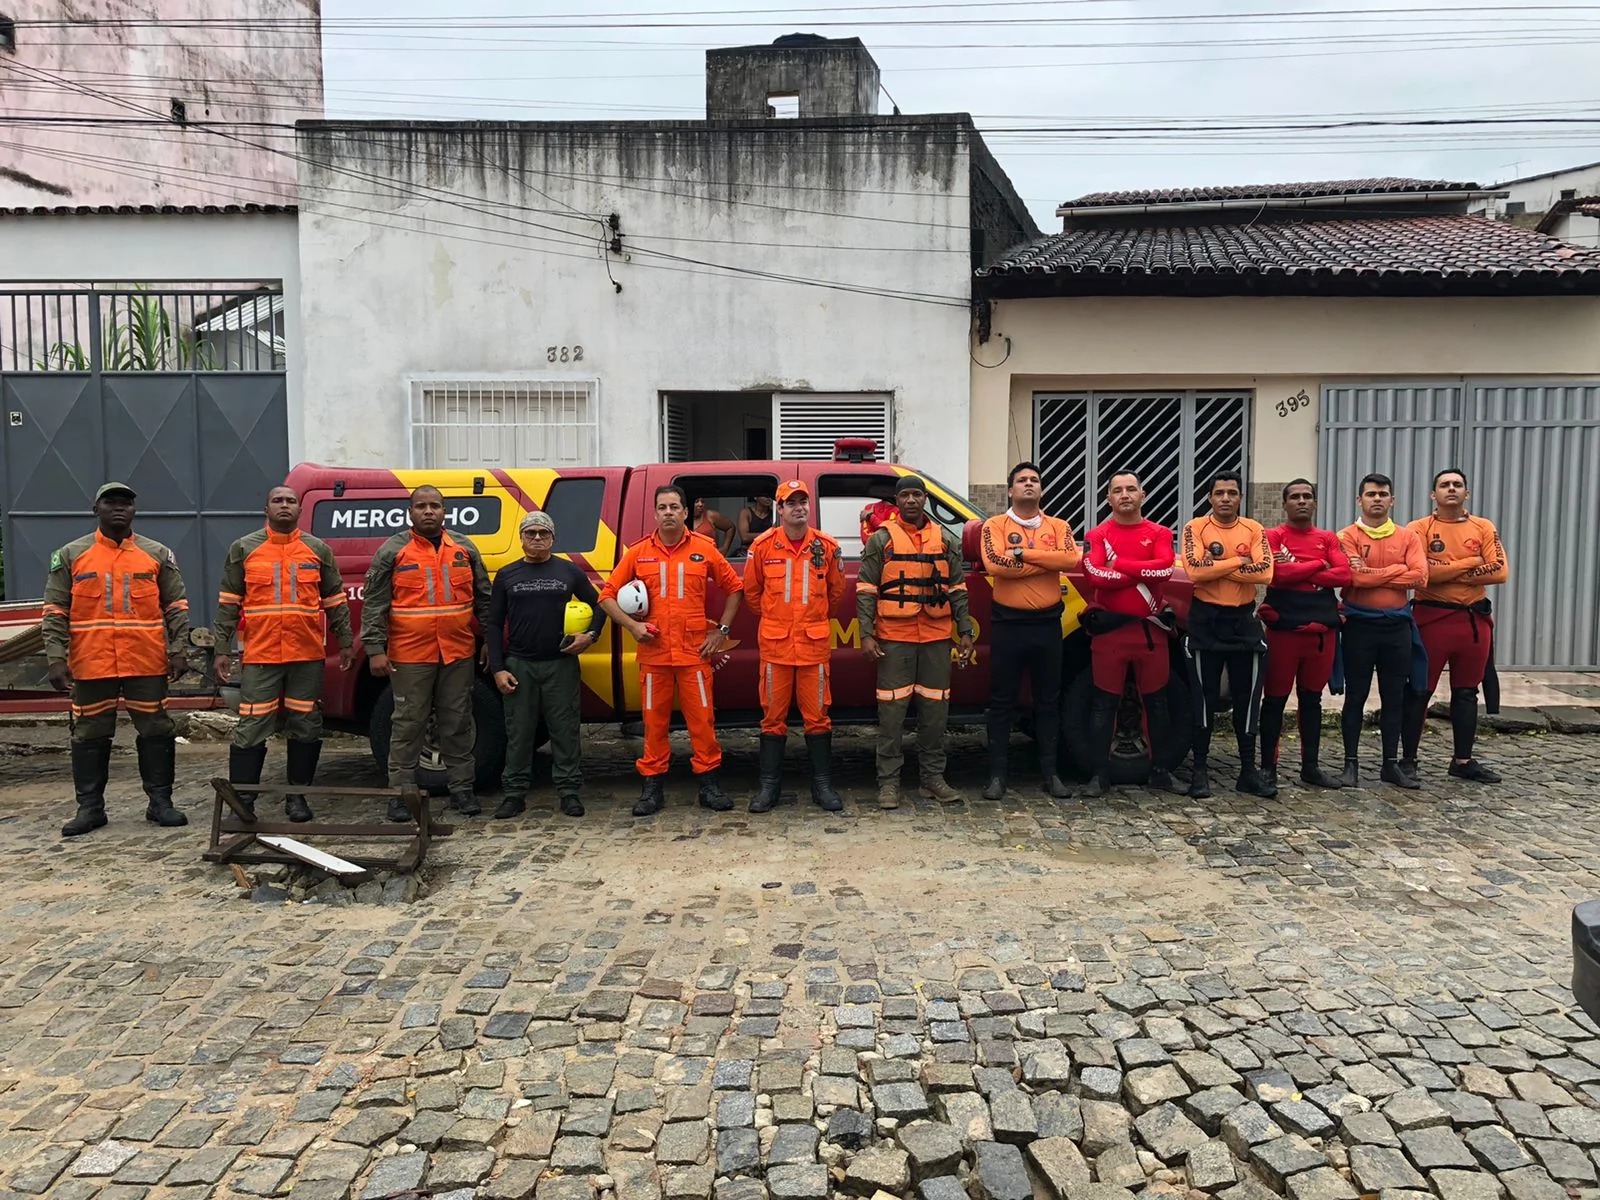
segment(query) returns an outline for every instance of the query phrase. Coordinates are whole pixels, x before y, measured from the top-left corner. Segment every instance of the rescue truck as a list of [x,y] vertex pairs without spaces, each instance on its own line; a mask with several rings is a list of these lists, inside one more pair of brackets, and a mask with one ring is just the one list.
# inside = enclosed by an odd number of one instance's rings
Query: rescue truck
[[[336,556],[359,631],[365,572],[383,540],[408,527],[408,493],[424,483],[438,488],[447,500],[446,527],[475,541],[491,574],[521,556],[518,524],[527,511],[549,512],[557,528],[554,552],[583,567],[599,587],[628,545],[654,531],[653,498],[656,487],[671,483],[736,525],[738,508],[773,493],[780,481],[800,478],[812,492],[812,523],[840,540],[848,588],[831,620],[833,720],[839,725],[875,722],[875,667],[861,653],[853,586],[860,559],[863,510],[890,500],[898,477],[918,473],[928,486],[927,513],[961,543],[967,564],[971,613],[979,632],[976,665],[953,673],[951,724],[981,722],[989,691],[987,626],[993,589],[977,566],[982,513],[966,499],[915,468],[875,460],[872,442],[841,441],[832,460],[683,462],[586,468],[370,469],[301,464],[285,481],[302,496],[302,529],[326,541]],[[642,733],[635,640],[610,621],[601,639],[581,656],[583,721],[623,725],[624,732]],[[1064,682],[1060,743],[1063,773],[1084,774],[1088,765],[1088,639],[1078,622],[1093,586],[1077,572],[1062,577]],[[352,672],[337,669],[337,647],[330,644],[323,713],[329,729],[366,736],[380,769],[387,764],[393,704],[387,679],[372,675],[361,656]],[[718,728],[759,726],[756,622],[748,608],[740,608],[731,637],[740,644],[722,659],[714,679]],[[497,788],[506,745],[500,695],[485,675],[475,688],[477,787],[486,793]],[[1126,695],[1113,753],[1113,781],[1143,783],[1151,766],[1140,706],[1131,689]],[[1163,766],[1176,766],[1188,751],[1191,710],[1186,677],[1175,646],[1169,697],[1174,743],[1155,749]],[[1164,595],[1182,622],[1191,591],[1179,568]],[[435,790],[444,784],[440,762],[426,749],[418,768],[419,783]],[[726,597],[712,587],[707,594],[708,614],[719,615]],[[742,547],[734,546],[729,560],[743,572]]]

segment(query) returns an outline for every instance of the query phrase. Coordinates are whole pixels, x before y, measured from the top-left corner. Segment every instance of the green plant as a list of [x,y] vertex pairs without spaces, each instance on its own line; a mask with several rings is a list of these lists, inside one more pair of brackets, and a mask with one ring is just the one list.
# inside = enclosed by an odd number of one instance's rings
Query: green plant
[[[215,355],[194,333],[177,327],[160,298],[149,294],[148,286],[138,285],[133,296],[127,297],[125,323],[115,302],[111,307],[102,331],[101,371],[130,372],[173,370],[215,370]],[[81,346],[59,341],[50,347],[35,367],[42,370],[87,371],[91,369],[90,359]]]

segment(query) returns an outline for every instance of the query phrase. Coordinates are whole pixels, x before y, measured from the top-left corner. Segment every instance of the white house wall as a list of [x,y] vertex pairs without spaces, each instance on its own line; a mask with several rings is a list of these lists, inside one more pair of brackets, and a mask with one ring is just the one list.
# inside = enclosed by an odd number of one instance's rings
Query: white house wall
[[[352,465],[399,465],[407,461],[407,376],[450,373],[587,374],[599,380],[601,461],[628,464],[660,459],[660,395],[664,392],[752,391],[889,392],[895,396],[895,456],[962,488],[968,469],[969,182],[965,127],[957,120],[925,118],[926,128],[856,122],[708,125],[703,122],[506,126],[312,124],[301,132],[301,263],[305,287],[305,457]],[[583,347],[583,363],[550,363],[549,347]],[[609,214],[617,214],[622,253],[606,253]]]

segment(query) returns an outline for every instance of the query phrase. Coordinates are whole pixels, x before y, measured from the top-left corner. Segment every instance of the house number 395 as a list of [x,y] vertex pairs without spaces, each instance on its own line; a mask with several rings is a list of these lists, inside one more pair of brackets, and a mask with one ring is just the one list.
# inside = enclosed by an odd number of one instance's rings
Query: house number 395
[[1280,418],[1284,418],[1293,413],[1309,407],[1312,402],[1305,390],[1301,389],[1296,395],[1278,401],[1275,406],[1277,412]]
[[554,363],[575,363],[584,361],[584,349],[582,345],[576,345],[566,346],[547,346],[547,362]]

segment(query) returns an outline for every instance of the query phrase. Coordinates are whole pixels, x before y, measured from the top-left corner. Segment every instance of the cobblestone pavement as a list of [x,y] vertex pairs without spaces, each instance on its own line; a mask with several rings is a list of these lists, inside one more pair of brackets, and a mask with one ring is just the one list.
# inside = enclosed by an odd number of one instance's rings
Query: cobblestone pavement
[[[1548,735],[1489,738],[1484,751],[1511,781],[1489,790],[1446,779],[1437,734],[1425,751],[1426,791],[1286,792],[1273,803],[1223,792],[1208,802],[1132,789],[1098,802],[1052,801],[1028,789],[985,805],[977,735],[958,734],[951,774],[969,803],[878,811],[858,785],[839,816],[799,803],[762,817],[693,808],[684,771],[659,818],[634,821],[629,741],[589,738],[589,816],[559,817],[546,796],[519,822],[470,821],[435,848],[413,903],[250,903],[227,871],[200,862],[203,780],[225,768],[221,745],[186,746],[180,755],[180,801],[196,824],[169,832],[144,823],[131,752],[115,757],[110,827],[73,844],[56,835],[70,807],[66,756],[15,750],[0,772],[0,1194],[80,1198],[287,1196],[297,1200],[431,1196],[592,1200],[811,1200],[884,1193],[934,1200],[1127,1200],[1131,1190],[1149,1197],[1321,1200],[1432,1191],[1447,1200],[1553,1200],[1594,1187],[1600,1154],[1600,1034],[1567,992],[1569,906],[1600,891],[1599,739]],[[328,781],[373,783],[365,753],[348,742],[325,756]],[[730,791],[754,787],[753,743],[739,734],[726,773]],[[870,786],[867,742],[842,736],[840,776]],[[789,787],[805,787],[794,746]]]

